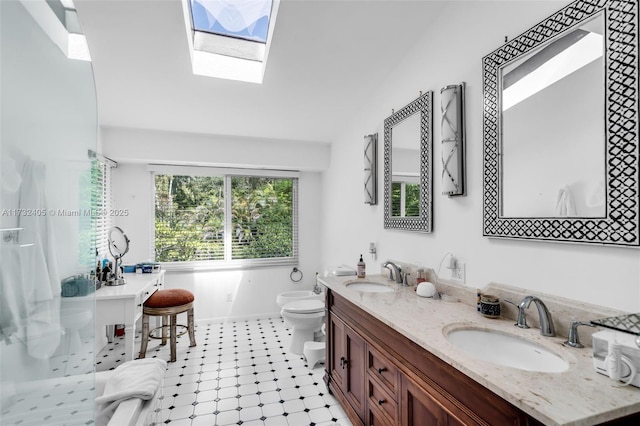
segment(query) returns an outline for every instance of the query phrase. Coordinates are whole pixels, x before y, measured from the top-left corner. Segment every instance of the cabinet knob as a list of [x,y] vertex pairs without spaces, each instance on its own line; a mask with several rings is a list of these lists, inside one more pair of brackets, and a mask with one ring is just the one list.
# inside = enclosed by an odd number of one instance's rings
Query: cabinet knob
[[142,307],[142,304],[139,304],[136,306],[141,307]]
[[378,404],[381,405],[386,402],[385,400],[381,399],[382,400],[378,400]]
[[381,367],[377,369],[378,373],[381,374],[385,371],[386,371],[388,370],[384,367]]

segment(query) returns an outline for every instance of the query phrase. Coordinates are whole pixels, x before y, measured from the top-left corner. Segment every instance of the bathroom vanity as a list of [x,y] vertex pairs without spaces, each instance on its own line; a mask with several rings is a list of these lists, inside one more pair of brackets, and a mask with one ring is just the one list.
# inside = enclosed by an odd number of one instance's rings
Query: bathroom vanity
[[[590,348],[579,349],[565,348],[560,344],[566,339],[540,336],[539,329],[522,330],[513,326],[513,320],[483,318],[472,306],[418,297],[413,288],[386,282],[394,291],[386,293],[367,293],[354,290],[344,285],[351,280],[340,277],[327,277],[320,280],[326,287],[327,349],[325,381],[330,391],[340,402],[354,425],[528,425],[551,424],[574,425],[613,424],[640,424],[640,388],[621,387],[593,370]],[[568,370],[557,373],[529,371],[497,365],[461,351],[445,338],[448,332],[463,327],[481,327],[503,333],[520,334],[557,354],[567,362]]]
[[134,343],[135,339],[135,327],[137,322],[142,316],[142,308],[145,301],[156,291],[163,288],[165,270],[159,272],[139,274],[130,273],[125,274],[126,284],[117,286],[103,286],[95,293],[96,309],[96,330],[104,330],[105,325],[114,324],[125,324],[125,360],[135,360],[136,352]]

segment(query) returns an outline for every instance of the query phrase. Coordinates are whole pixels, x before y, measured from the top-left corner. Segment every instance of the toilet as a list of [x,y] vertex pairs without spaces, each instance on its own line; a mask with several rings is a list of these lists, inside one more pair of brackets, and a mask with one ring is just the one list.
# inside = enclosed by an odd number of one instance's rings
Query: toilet
[[65,353],[68,354],[81,351],[83,347],[81,335],[83,328],[90,324],[94,318],[94,313],[93,309],[87,307],[80,303],[75,304],[67,303],[63,298],[60,311],[60,324],[64,331],[64,339],[60,349],[64,349]]
[[310,290],[299,290],[297,291],[293,291],[283,292],[278,295],[276,301],[280,309],[285,305],[291,302],[299,300],[311,299],[322,300],[324,299],[324,293],[317,294]]
[[289,352],[299,355],[303,354],[305,342],[314,341],[314,336],[316,332],[320,330],[324,322],[325,314],[325,306],[323,301],[317,299],[305,299],[294,301],[287,303],[282,307],[281,314],[285,323],[292,329],[292,333]]

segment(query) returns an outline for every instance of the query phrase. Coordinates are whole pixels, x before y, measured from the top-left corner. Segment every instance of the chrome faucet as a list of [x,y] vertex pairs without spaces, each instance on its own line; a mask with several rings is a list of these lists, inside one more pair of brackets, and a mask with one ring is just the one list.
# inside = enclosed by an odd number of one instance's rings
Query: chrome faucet
[[[381,265],[385,268],[389,269],[390,273],[389,278],[389,280],[393,280],[397,283],[403,284],[403,280],[400,267],[394,263],[390,261],[386,261]],[[391,268],[388,267],[391,266]]]
[[534,296],[526,296],[518,305],[506,298],[505,301],[514,305],[518,308],[518,317],[515,325],[521,328],[530,328],[527,323],[525,310],[530,306],[531,302],[535,303],[538,310],[541,333],[542,335],[551,337],[555,336],[555,331],[551,315],[545,304],[538,298]]

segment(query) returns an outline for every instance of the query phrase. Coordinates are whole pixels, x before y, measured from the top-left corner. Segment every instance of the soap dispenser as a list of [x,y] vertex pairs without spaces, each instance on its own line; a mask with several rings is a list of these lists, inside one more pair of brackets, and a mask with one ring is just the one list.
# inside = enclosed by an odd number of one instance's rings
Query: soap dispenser
[[366,272],[366,266],[364,261],[363,260],[362,254],[361,253],[360,258],[357,264],[357,277],[360,278],[365,278]]

